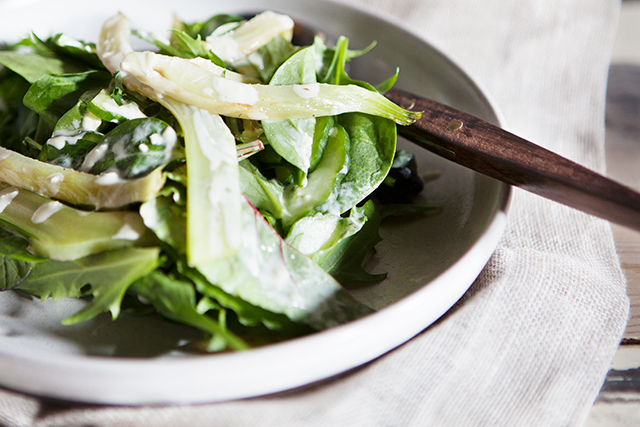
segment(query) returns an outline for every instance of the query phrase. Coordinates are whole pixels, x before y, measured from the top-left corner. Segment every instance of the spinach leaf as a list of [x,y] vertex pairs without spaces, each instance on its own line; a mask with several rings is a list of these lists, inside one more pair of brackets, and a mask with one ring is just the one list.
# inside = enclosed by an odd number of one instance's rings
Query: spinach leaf
[[[255,52],[247,57],[247,61],[253,68],[253,72],[259,77],[262,82],[266,83],[271,81],[278,68],[292,55],[296,52],[298,48],[294,47],[289,40],[279,35],[274,38]],[[235,68],[239,71],[250,73],[247,70],[239,64],[234,64]]]
[[[315,128],[315,118],[303,118],[279,121],[263,121],[262,126],[269,143],[277,153],[294,166],[298,168],[302,173],[298,174],[295,184],[300,186],[309,170],[313,146],[313,140]],[[316,83],[314,48],[310,47],[296,53],[279,67],[269,85],[302,85]]]
[[24,105],[37,113],[47,122],[52,125],[56,124],[60,117],[75,105],[76,105],[80,96],[89,90],[97,90],[107,86],[111,79],[111,75],[105,71],[88,71],[86,72],[67,74],[46,74],[33,83],[25,95],[24,100]]
[[145,225],[154,232],[159,239],[168,245],[179,255],[186,255],[186,206],[177,204],[171,196],[159,195],[158,196],[142,204],[140,208],[140,214]]
[[70,141],[75,136],[80,138],[59,148],[50,144],[46,144],[40,159],[44,161],[96,175],[106,172],[117,172],[118,177],[125,179],[137,178],[148,174],[155,169],[166,164],[172,159],[173,151],[177,141],[177,136],[174,130],[164,121],[154,118],[141,118],[123,122],[105,135],[90,131],[79,129],[76,133],[69,136],[61,135],[56,138],[66,138]]
[[239,23],[245,20],[243,17],[237,15],[225,14],[217,14],[204,21],[189,23],[178,21],[176,24],[176,28],[184,31],[193,38],[195,38],[199,36],[204,39],[218,28],[223,25],[231,23]]
[[325,244],[321,249],[313,254],[312,259],[332,275],[341,283],[350,285],[382,280],[386,277],[386,273],[380,274],[370,274],[364,270],[363,265],[375,251],[375,246],[381,239],[378,231],[382,217],[372,200],[368,200],[362,207],[354,207],[347,218],[340,217],[340,231],[329,244]]
[[384,180],[390,170],[396,148],[397,136],[396,125],[391,120],[359,113],[350,113],[338,116],[338,123],[344,127],[350,139],[350,144],[348,156],[350,162],[348,171],[343,179],[335,188],[328,201],[315,209],[322,212],[344,213],[363,200],[377,188]]
[[171,160],[174,147],[177,142],[177,136],[174,130],[162,120],[154,118],[141,118],[124,122],[105,135],[104,139],[89,153],[84,158],[80,169],[96,175],[106,171],[117,171],[119,177],[128,179],[140,177],[165,164]]

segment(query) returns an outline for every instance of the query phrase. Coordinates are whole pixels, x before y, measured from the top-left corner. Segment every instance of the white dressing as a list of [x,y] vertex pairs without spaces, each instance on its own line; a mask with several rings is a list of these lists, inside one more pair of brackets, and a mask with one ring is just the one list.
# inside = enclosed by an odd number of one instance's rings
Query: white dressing
[[34,224],[38,224],[42,223],[48,219],[54,214],[62,209],[64,206],[63,204],[57,201],[52,201],[45,203],[35,210],[31,218],[31,220]]

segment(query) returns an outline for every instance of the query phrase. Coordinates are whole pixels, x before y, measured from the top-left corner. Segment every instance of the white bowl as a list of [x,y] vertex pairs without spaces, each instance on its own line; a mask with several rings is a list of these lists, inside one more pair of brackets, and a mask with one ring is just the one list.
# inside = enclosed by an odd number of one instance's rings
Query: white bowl
[[[83,301],[65,300],[40,302],[11,291],[0,294],[0,385],[24,392],[66,400],[108,404],[144,404],[208,402],[256,396],[298,387],[342,373],[378,357],[409,340],[433,323],[455,304],[475,280],[496,247],[504,229],[510,187],[449,162],[401,140],[402,146],[416,153],[421,173],[438,172],[442,176],[426,185],[423,201],[444,207],[439,214],[387,222],[381,230],[384,239],[368,268],[389,273],[386,281],[353,292],[356,297],[379,310],[360,320],[309,336],[240,353],[189,355],[174,350],[181,341],[198,335],[194,331],[152,317],[136,318],[124,315],[114,323],[106,315],[80,325],[60,326],[59,321],[79,309]],[[95,41],[102,22],[119,10],[130,18],[133,27],[162,32],[170,27],[173,12],[186,21],[205,19],[216,13],[244,13],[270,9],[288,14],[303,23],[308,22],[334,36],[347,35],[352,48],[363,48],[376,39],[376,49],[352,63],[351,75],[377,84],[400,67],[399,87],[436,99],[499,125],[502,116],[479,85],[450,58],[392,20],[334,2],[286,0],[258,1],[183,0],[178,3],[166,0],[90,2],[78,0],[46,1],[0,1],[0,40],[16,40],[34,30],[43,37],[60,31],[87,41]]]

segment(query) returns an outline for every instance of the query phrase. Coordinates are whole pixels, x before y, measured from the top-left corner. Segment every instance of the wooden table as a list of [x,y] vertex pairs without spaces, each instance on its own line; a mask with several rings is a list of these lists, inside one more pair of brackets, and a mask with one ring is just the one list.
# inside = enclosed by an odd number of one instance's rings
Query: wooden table
[[[623,340],[587,422],[586,427],[605,427],[640,426],[640,233],[632,231],[616,225],[612,225],[616,247],[622,267],[627,279],[627,293],[630,299],[630,316]],[[613,64],[610,70],[607,98],[606,135],[607,175],[612,178],[640,191],[640,65]]]

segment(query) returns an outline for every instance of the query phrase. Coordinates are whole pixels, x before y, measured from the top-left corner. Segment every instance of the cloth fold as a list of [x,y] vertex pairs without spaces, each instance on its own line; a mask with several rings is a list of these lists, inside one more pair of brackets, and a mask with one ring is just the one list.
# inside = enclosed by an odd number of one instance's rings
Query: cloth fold
[[[603,381],[626,325],[629,303],[611,232],[607,222],[515,189],[506,233],[486,268],[462,300],[444,318],[407,343],[375,361],[336,378],[298,390],[260,398],[204,405],[153,407],[104,407],[89,405],[61,405],[0,389],[0,425],[21,426],[231,426],[578,426],[583,424]],[[604,171],[604,114],[607,73],[620,5],[615,0],[491,0],[483,3],[469,0],[341,0],[403,20],[407,27],[454,57],[482,83],[495,98],[513,132],[596,170]]]

